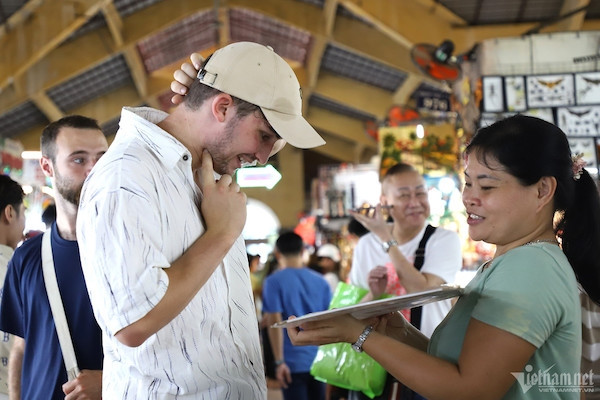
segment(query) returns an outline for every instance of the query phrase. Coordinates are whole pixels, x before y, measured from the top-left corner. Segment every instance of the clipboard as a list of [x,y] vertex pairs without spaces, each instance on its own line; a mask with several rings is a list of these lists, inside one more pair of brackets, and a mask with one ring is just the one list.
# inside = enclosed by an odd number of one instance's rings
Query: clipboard
[[323,320],[347,314],[351,314],[354,318],[363,319],[382,315],[403,309],[411,308],[421,306],[430,303],[455,297],[462,295],[463,291],[461,287],[453,285],[442,285],[441,287],[429,290],[404,295],[385,299],[371,301],[350,306],[311,313],[289,320],[281,321],[271,326],[271,328],[279,328],[296,327],[306,322]]

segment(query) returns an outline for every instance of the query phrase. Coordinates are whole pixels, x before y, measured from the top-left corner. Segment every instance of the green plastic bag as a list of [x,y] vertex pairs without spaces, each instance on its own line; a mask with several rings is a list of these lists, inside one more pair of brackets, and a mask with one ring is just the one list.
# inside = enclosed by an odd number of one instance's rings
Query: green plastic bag
[[[355,391],[361,391],[368,397],[373,398],[380,395],[384,390],[387,373],[383,367],[367,354],[354,351],[349,343],[335,343],[320,346],[309,373],[318,380],[339,387]],[[342,307],[357,304],[369,291],[341,282],[337,286],[330,304],[329,309]]]

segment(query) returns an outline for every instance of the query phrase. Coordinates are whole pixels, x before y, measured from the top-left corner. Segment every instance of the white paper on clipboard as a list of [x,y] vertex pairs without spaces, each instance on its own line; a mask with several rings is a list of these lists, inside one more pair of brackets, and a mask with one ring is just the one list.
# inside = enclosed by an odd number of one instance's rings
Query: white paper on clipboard
[[444,285],[438,288],[404,295],[395,297],[367,302],[345,307],[311,313],[289,320],[281,321],[271,326],[273,328],[278,328],[295,327],[309,321],[317,321],[339,316],[346,314],[350,314],[357,319],[363,319],[382,315],[399,310],[421,306],[425,304],[459,296],[463,293],[463,289],[457,286],[449,285]]

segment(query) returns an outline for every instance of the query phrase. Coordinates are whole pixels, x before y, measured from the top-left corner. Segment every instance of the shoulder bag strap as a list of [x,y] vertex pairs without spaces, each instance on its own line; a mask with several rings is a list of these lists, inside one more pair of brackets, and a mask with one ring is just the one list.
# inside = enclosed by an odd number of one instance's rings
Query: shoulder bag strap
[[[420,242],[415,254],[415,258],[414,265],[416,269],[420,271],[424,263],[425,257],[425,247],[428,240],[437,228],[428,224],[426,228],[425,232]],[[411,316],[410,321],[412,325],[419,329],[420,329],[422,316],[422,306],[418,307],[411,308]]]
[[51,230],[47,230],[43,235],[42,242],[42,264],[44,279],[55,325],[67,372],[68,380],[76,379],[80,371],[78,367],[73,345],[64,309],[57,282],[53,259],[51,244]]
[[425,247],[428,240],[437,228],[428,224],[421,240],[415,254],[415,258],[414,265],[417,270],[421,269],[424,263],[425,255]]

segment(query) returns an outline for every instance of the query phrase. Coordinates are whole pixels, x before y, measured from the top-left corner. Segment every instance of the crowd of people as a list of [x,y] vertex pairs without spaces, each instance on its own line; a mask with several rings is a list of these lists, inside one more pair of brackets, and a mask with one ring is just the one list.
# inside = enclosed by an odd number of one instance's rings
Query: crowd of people
[[[282,232],[275,242],[271,268],[247,253],[241,232],[246,218],[246,196],[232,176],[239,167],[266,162],[287,143],[300,149],[323,145],[323,139],[303,118],[300,86],[292,69],[272,48],[243,41],[223,47],[204,60],[196,54],[175,73],[174,102],[179,104],[170,114],[150,108],[123,108],[118,132],[110,147],[95,119],[74,115],[50,123],[41,134],[41,168],[55,189],[55,204],[47,232],[22,242],[25,222],[24,192],[18,182],[0,175],[0,277],[4,282],[0,307],[0,392],[9,399],[266,399],[268,375],[273,377],[285,400],[334,399],[334,391],[309,373],[319,345],[342,342],[374,358],[389,374],[380,399],[579,399],[583,389],[595,388],[593,368],[599,357],[594,336],[582,334],[582,329],[597,333],[600,296],[600,204],[597,186],[579,158],[571,154],[565,134],[558,127],[534,117],[513,116],[478,131],[466,147],[463,198],[471,238],[496,245],[495,257],[482,265],[454,306],[446,300],[361,321],[349,315],[309,322],[287,329],[269,328],[275,323],[328,308],[340,280],[341,253],[334,243],[323,243],[315,250],[316,268],[309,268],[305,242],[294,232]],[[347,282],[366,291],[363,301],[419,292],[452,283],[462,264],[460,239],[455,232],[428,224],[430,209],[425,179],[415,168],[402,162],[390,168],[382,179],[381,199],[373,214],[352,213],[357,239]],[[538,371],[581,379],[554,391],[524,378]],[[336,398],[363,399],[366,394],[354,390],[337,392]],[[51,288],[48,276],[56,276],[57,290]]]

